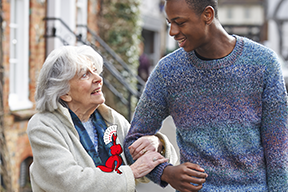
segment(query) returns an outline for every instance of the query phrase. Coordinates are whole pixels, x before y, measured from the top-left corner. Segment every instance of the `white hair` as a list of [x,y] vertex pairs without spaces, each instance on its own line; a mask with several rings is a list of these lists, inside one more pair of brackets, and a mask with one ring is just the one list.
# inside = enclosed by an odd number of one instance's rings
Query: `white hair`
[[59,100],[61,96],[69,92],[70,89],[69,82],[79,71],[81,67],[89,67],[88,64],[92,62],[95,66],[99,75],[103,69],[103,59],[93,48],[89,46],[84,45],[82,46],[64,46],[54,50],[49,54],[44,63],[41,70],[39,75],[37,84],[35,97],[36,103],[36,109],[41,112],[46,111],[53,111],[57,109]]

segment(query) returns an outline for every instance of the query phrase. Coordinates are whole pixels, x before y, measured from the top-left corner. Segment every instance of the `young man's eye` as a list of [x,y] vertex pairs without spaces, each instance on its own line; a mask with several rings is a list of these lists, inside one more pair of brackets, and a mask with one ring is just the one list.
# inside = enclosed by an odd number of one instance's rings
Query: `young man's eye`
[[186,22],[181,22],[179,23],[175,23],[179,26],[180,26],[184,24]]

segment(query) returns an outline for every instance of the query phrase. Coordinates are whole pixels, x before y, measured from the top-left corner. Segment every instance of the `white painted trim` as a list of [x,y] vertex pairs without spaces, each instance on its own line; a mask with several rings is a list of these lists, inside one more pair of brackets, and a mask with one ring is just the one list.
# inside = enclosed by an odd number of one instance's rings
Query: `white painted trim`
[[[29,99],[29,4],[29,0],[11,0],[11,21],[10,25],[11,30],[10,45],[10,80],[10,86],[9,84],[10,91],[8,100],[10,109],[12,111],[32,108],[33,104]],[[16,30],[16,32],[13,36],[13,34]],[[16,44],[18,46],[12,46]],[[16,18],[13,17],[16,15]]]
[[[75,24],[80,25],[87,25],[87,20],[88,4],[87,0],[78,0],[77,3],[77,23]],[[82,34],[82,38],[85,39],[86,39],[87,35],[87,29],[85,28],[79,27],[81,28],[77,28],[77,34]]]
[[[75,22],[76,0],[51,0],[47,1],[47,17],[54,18],[59,18],[63,20],[68,26],[72,31],[75,31],[76,26]],[[54,27],[56,28],[56,36],[60,37],[66,41],[71,45],[75,45],[76,39],[60,22],[61,21],[47,21],[47,26],[48,30],[51,30],[53,26]],[[63,44],[59,38],[48,38],[47,40],[47,44],[46,51],[48,55],[52,50],[53,50],[62,46],[63,46]]]

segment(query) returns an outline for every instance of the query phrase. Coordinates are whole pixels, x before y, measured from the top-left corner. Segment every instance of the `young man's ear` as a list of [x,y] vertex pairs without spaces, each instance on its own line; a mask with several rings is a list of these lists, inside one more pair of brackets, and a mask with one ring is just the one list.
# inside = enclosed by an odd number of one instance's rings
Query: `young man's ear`
[[67,103],[72,101],[72,97],[67,93],[67,94],[60,96],[60,100],[61,99],[66,102],[67,102]]
[[206,25],[210,25],[212,22],[215,16],[215,11],[213,7],[211,6],[207,6],[204,10],[202,14],[206,23]]

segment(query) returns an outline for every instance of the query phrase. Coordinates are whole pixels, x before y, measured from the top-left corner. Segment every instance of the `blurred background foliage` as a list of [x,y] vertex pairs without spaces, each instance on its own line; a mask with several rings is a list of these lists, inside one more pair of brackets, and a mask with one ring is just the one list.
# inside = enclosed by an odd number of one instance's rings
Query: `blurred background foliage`
[[[139,0],[103,0],[101,3],[100,19],[98,24],[99,28],[99,35],[121,58],[129,67],[131,71],[135,74],[137,74],[137,69],[139,65],[139,56],[140,52],[139,48],[139,44],[141,40],[141,33],[142,29],[141,22],[141,14],[139,9],[141,1]],[[115,109],[122,114],[129,120],[130,119],[128,110],[119,99],[103,86],[103,90],[105,94],[106,102],[109,106]],[[136,90],[137,88],[137,84],[136,79],[131,76],[119,63],[113,63],[113,59],[106,58],[112,62],[114,67],[118,70],[130,85]],[[127,90],[111,75],[104,71],[103,77],[107,80],[122,94],[124,98],[129,98],[129,94]],[[133,112],[138,100],[134,97],[131,98],[131,109],[133,109],[132,113]]]
[[139,55],[139,51],[138,46],[140,42],[141,38],[141,20],[139,6],[141,2],[138,0],[120,0],[122,1],[114,0],[104,0],[101,5],[102,9],[100,15],[101,13],[101,21],[99,25],[99,32],[101,37],[126,63],[130,65],[135,72],[139,64],[138,59]]

